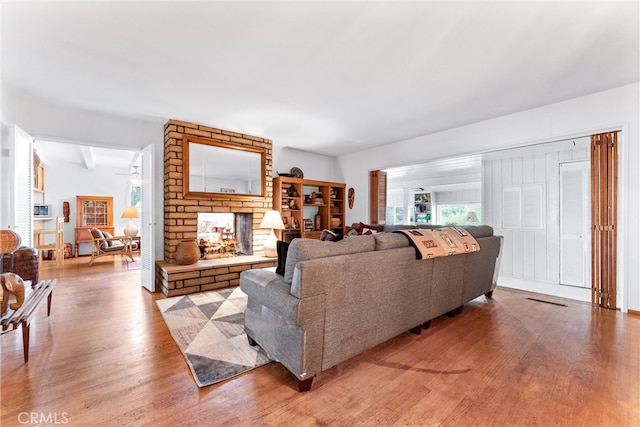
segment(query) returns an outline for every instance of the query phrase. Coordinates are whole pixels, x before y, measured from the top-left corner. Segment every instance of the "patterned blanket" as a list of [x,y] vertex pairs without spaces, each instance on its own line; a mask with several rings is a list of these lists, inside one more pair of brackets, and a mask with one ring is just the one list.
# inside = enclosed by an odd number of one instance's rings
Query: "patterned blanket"
[[408,238],[410,243],[416,250],[416,259],[428,259],[436,257],[460,254],[479,251],[480,247],[475,238],[465,229],[461,227],[445,227],[436,229],[417,229],[397,230],[396,233],[402,233]]

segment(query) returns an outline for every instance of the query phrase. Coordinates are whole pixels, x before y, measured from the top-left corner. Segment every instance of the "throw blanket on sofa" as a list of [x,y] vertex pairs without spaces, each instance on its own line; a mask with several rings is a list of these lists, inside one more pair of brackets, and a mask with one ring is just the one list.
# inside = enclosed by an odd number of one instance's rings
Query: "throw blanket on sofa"
[[425,229],[417,229],[397,230],[396,233],[402,233],[408,238],[410,243],[416,250],[416,259],[428,259],[436,257],[460,254],[479,251],[480,247],[476,240],[468,231],[461,227],[443,227],[445,228]]

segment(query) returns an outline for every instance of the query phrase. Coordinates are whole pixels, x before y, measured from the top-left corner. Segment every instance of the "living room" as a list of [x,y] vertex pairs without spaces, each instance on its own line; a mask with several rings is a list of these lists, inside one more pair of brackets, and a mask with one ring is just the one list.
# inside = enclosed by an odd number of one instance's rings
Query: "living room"
[[[164,254],[164,125],[170,120],[182,120],[273,140],[272,178],[297,166],[311,179],[341,182],[354,189],[354,206],[346,211],[347,224],[370,221],[369,171],[583,137],[607,131],[619,131],[619,183],[618,276],[620,317],[640,312],[640,249],[632,243],[640,238],[638,218],[640,171],[635,166],[640,157],[638,91],[638,6],[636,2],[532,4],[502,4],[454,5],[461,10],[451,10],[443,3],[416,3],[395,9],[392,3],[337,3],[330,5],[245,4],[241,5],[201,3],[202,11],[165,3],[157,6],[155,18],[142,4],[75,4],[3,3],[3,69],[2,98],[3,150],[9,126],[18,125],[36,139],[90,143],[99,147],[128,148],[138,151],[153,146],[152,205],[154,261]],[[229,385],[198,392],[180,381],[185,401],[205,399],[211,405],[236,405],[215,392],[230,390]],[[274,376],[281,385],[287,372],[269,366],[268,373],[245,379],[267,395]],[[163,34],[156,20],[172,23],[187,35],[182,53],[176,53],[177,34]],[[356,407],[363,402],[354,378],[338,400]],[[619,29],[588,36],[579,28],[591,28],[596,16]],[[41,351],[52,337],[44,326],[34,325],[34,342]],[[304,402],[296,398],[296,405],[287,406],[301,423],[314,424],[313,418],[305,419]],[[158,44],[124,35],[124,28],[135,28],[158,39]],[[205,60],[218,55],[243,66],[222,70],[219,62]],[[347,365],[330,374],[336,383],[353,375]],[[254,412],[236,420],[224,418],[229,424],[260,423]],[[163,336],[160,346],[173,346],[154,319],[153,336]],[[152,313],[154,306],[145,304],[143,293],[132,297],[145,313]],[[514,415],[495,423],[537,424],[535,419],[520,420]],[[10,222],[10,203],[0,211],[4,229]],[[502,312],[526,308],[510,299],[511,307],[500,304]],[[161,400],[151,405],[175,404],[168,390]],[[360,418],[360,423],[385,424],[385,418]],[[216,423],[200,412],[200,419],[189,419],[188,423]],[[20,28],[31,22],[39,30],[29,34]],[[278,407],[270,405],[271,421],[287,422],[274,416]],[[484,303],[474,302],[472,312],[479,316]],[[67,402],[58,410],[82,412]],[[210,26],[217,32],[205,37],[198,32]],[[169,354],[170,363],[181,364],[180,354]],[[397,412],[386,423],[403,423]],[[563,26],[565,16],[574,16],[574,24]],[[10,186],[3,171],[3,195]],[[306,26],[307,38],[293,36]],[[315,421],[336,420],[325,413]],[[327,377],[314,386],[321,393]],[[43,61],[38,68],[24,57]],[[404,405],[389,395],[389,405]],[[367,364],[366,355],[351,364]],[[409,416],[403,424],[421,424]],[[420,350],[428,349],[423,332]],[[637,354],[637,346],[630,345],[628,354]],[[373,389],[381,387],[367,381],[362,384]],[[637,388],[628,391],[630,398],[637,397]],[[118,82],[111,80],[109,74],[124,77]],[[501,29],[489,32],[483,23]],[[12,357],[19,354],[10,341]],[[37,350],[29,363],[38,363]],[[12,369],[22,369],[20,364],[11,362]],[[124,48],[137,45],[132,54]],[[67,293],[60,282],[61,297]]]

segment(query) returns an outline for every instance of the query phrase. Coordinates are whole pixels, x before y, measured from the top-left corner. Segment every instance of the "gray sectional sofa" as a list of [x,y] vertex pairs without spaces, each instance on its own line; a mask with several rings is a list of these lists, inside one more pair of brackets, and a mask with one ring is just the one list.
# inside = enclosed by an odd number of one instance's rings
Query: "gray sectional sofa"
[[461,308],[463,304],[482,295],[490,297],[495,287],[503,236],[495,236],[490,226],[466,227],[482,247],[479,252],[417,261],[415,251],[403,234],[389,232],[349,237],[337,242],[294,238],[289,247],[283,276],[267,269],[246,270],[240,276],[240,288],[249,296],[245,313],[245,330],[251,343],[260,345],[273,359],[281,363],[297,377],[300,391],[309,391],[314,376],[366,350],[409,330],[417,332],[432,319]]

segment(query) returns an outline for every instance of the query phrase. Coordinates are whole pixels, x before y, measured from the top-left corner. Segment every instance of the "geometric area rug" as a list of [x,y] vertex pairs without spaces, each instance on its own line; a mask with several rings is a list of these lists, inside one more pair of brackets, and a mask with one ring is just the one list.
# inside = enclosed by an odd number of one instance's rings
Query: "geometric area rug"
[[247,302],[247,295],[238,287],[167,298],[155,301],[174,339],[184,356],[198,385],[202,387],[222,381],[270,362],[271,360],[259,346],[250,346],[244,330],[244,313]]

